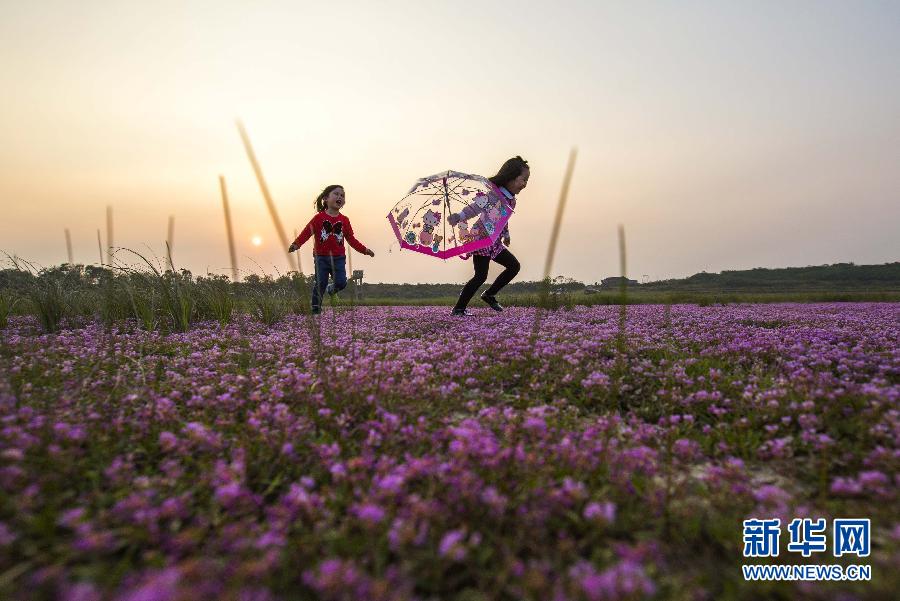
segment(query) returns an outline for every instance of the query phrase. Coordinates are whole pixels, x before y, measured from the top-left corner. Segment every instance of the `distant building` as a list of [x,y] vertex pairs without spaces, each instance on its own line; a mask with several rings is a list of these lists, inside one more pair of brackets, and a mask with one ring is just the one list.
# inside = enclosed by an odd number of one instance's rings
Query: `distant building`
[[610,277],[601,280],[600,285],[600,289],[617,289],[622,287],[623,281],[625,286],[638,286],[641,284],[636,280],[629,279],[618,276]]
[[349,279],[352,284],[352,292],[356,300],[361,300],[361,288],[364,274],[364,270],[353,270],[350,278]]

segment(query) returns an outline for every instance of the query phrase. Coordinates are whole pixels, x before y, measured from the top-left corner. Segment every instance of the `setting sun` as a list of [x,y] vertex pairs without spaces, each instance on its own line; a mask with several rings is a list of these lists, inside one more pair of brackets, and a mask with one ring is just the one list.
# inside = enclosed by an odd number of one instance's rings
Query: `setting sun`
[[254,235],[251,239],[251,243],[255,246],[261,246],[262,242],[262,238],[258,235]]

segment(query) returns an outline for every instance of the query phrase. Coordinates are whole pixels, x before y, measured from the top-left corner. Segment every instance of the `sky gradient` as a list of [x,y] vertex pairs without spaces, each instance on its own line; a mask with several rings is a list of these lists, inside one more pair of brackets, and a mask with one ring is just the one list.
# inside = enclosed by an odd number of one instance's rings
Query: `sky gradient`
[[[0,204],[0,250],[49,266],[66,261],[64,228],[72,232],[75,262],[98,262],[96,229],[105,233],[106,205],[114,207],[115,245],[162,256],[169,214],[175,216],[174,262],[197,273],[228,273],[228,254],[218,183],[220,173],[228,183],[242,273],[286,271],[285,257],[235,127],[238,116],[245,123],[281,217],[291,232],[310,220],[314,196],[327,184],[343,183],[356,236],[378,255],[352,258],[370,282],[461,282],[471,276],[471,264],[457,259],[443,262],[398,249],[385,216],[416,178],[447,169],[492,175],[505,159],[520,153],[533,167],[511,223],[512,249],[523,265],[519,279],[540,279],[569,147],[580,149],[552,272],[590,282],[618,273],[617,223],[626,226],[629,276],[654,280],[706,271],[846,262],[879,263],[900,259],[900,2],[549,2],[533,9],[522,2],[156,2],[0,2]],[[301,249],[304,270],[311,266],[311,245]]]

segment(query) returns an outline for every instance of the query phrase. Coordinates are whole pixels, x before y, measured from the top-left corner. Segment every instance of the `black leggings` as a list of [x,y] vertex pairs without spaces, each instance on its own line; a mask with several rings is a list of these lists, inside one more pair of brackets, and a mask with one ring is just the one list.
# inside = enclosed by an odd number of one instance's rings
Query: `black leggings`
[[[491,259],[486,256],[472,255],[475,273],[472,279],[467,282],[460,294],[454,310],[463,311],[475,293],[487,279],[488,270]],[[516,276],[520,269],[520,265],[517,259],[507,248],[500,253],[493,260],[505,267],[504,271],[499,275],[491,286],[484,292],[482,296],[494,296]]]

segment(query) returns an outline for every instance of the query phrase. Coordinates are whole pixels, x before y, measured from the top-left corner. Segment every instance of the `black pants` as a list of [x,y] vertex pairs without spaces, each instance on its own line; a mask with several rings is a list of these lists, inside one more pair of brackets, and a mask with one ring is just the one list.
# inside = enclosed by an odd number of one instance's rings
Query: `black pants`
[[[456,311],[463,311],[471,299],[487,278],[489,265],[491,260],[488,256],[472,255],[475,273],[472,279],[464,286],[454,309]],[[520,269],[520,263],[508,249],[505,249],[493,260],[506,268],[485,292],[483,296],[494,296],[516,276]]]

